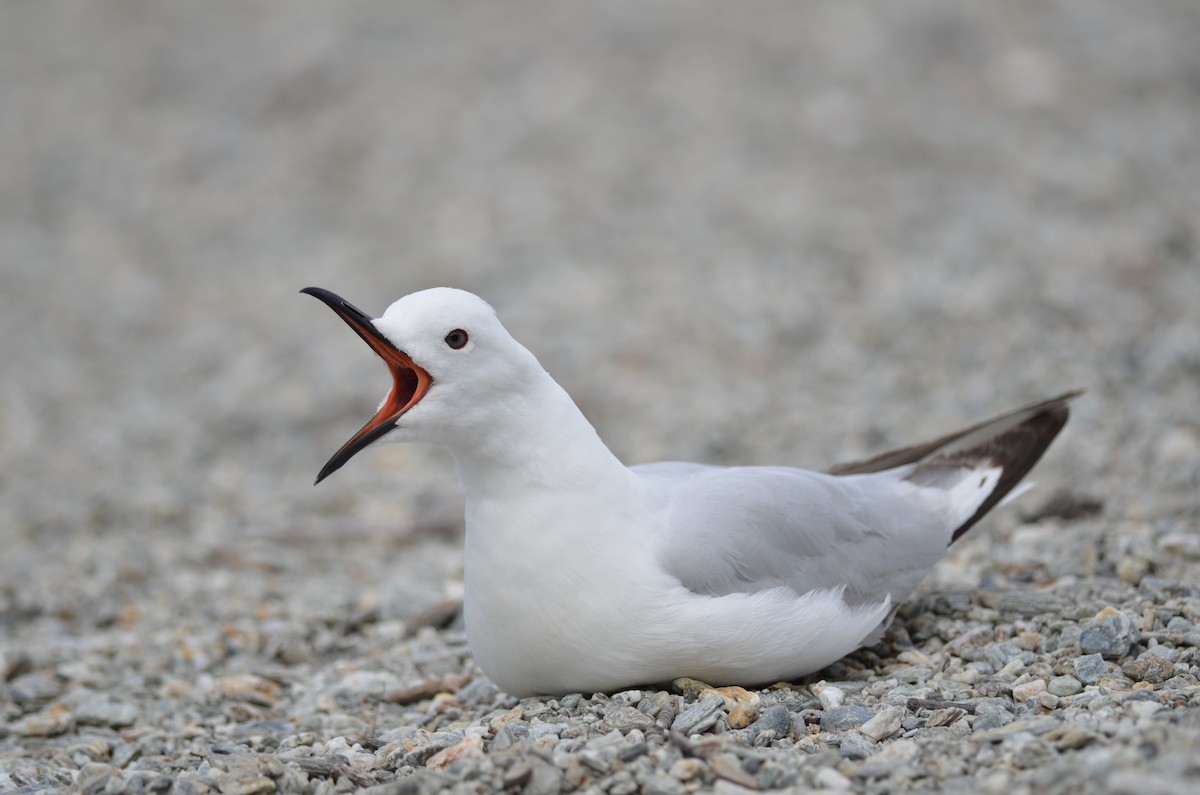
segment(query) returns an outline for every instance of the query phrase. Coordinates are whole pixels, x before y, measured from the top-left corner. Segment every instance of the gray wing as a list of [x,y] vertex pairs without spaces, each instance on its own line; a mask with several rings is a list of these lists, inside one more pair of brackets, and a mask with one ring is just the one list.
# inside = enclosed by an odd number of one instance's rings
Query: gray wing
[[754,592],[784,586],[802,594],[812,589],[844,587],[848,604],[878,603],[888,596],[897,604],[909,595],[927,572],[945,553],[952,528],[945,517],[915,496],[911,484],[902,484],[903,470],[871,475],[835,477],[799,469],[767,467],[722,468],[672,462],[634,468],[660,496],[666,515],[660,535],[654,539],[661,565],[691,591],[708,595]]

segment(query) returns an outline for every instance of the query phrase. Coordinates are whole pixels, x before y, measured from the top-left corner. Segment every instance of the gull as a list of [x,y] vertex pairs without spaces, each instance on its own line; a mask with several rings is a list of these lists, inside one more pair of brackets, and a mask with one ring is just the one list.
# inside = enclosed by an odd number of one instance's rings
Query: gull
[[302,290],[324,302],[386,362],[393,384],[373,417],[334,454],[317,476],[318,483],[376,441],[444,444],[453,454],[465,494],[464,616],[469,649],[482,672],[510,695],[608,692],[687,677],[718,685],[751,685],[794,680],[880,639],[899,606],[953,543],[995,506],[1021,492],[1017,487],[1067,421],[1072,391],[930,441],[821,472],[778,466],[712,466],[696,463],[664,462],[627,467],[608,449],[575,403],[528,350],[511,336],[485,301],[470,292],[441,287],[406,295],[375,319],[326,289]]

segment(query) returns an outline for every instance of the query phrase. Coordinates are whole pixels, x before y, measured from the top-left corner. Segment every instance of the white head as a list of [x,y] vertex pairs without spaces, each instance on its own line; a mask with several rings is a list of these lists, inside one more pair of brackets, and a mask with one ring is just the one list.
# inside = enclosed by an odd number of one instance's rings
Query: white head
[[331,292],[316,287],[301,290],[325,302],[386,362],[394,383],[374,417],[333,456],[318,475],[318,482],[346,463],[357,452],[377,440],[438,442],[455,447],[485,430],[497,411],[511,411],[533,384],[547,376],[535,357],[512,338],[487,302],[466,291],[439,287],[407,295],[393,303],[379,319],[373,319]]

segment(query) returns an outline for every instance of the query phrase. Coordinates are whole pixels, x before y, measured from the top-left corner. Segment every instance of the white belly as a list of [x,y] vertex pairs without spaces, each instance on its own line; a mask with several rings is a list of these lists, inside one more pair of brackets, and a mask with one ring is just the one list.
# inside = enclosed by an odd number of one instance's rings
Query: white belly
[[[837,591],[815,591],[799,596],[786,588],[716,597],[694,594],[661,570],[643,536],[641,544],[629,543],[636,530],[618,521],[590,522],[586,529],[545,522],[550,517],[523,517],[533,525],[516,526],[513,512],[506,512],[503,523],[468,521],[465,609],[468,640],[478,666],[502,689],[514,695],[607,692],[689,676],[714,684],[757,684],[790,679],[822,668],[853,650],[888,614],[890,603],[848,609]],[[553,528],[531,533],[530,527]]]

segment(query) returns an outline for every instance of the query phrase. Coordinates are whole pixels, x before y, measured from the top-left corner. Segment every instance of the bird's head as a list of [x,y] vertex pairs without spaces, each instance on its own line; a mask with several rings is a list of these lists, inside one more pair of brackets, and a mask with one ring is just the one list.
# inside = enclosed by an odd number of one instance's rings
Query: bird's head
[[373,318],[330,291],[312,287],[300,291],[316,297],[334,310],[385,362],[392,377],[392,386],[374,416],[336,452],[319,473],[317,483],[338,469],[358,452],[376,441],[423,441],[453,444],[460,437],[467,437],[487,427],[490,412],[499,404],[508,403],[533,379],[544,373],[534,357],[510,336],[487,303],[470,292],[449,288],[433,288],[408,295],[394,302],[380,318]]

